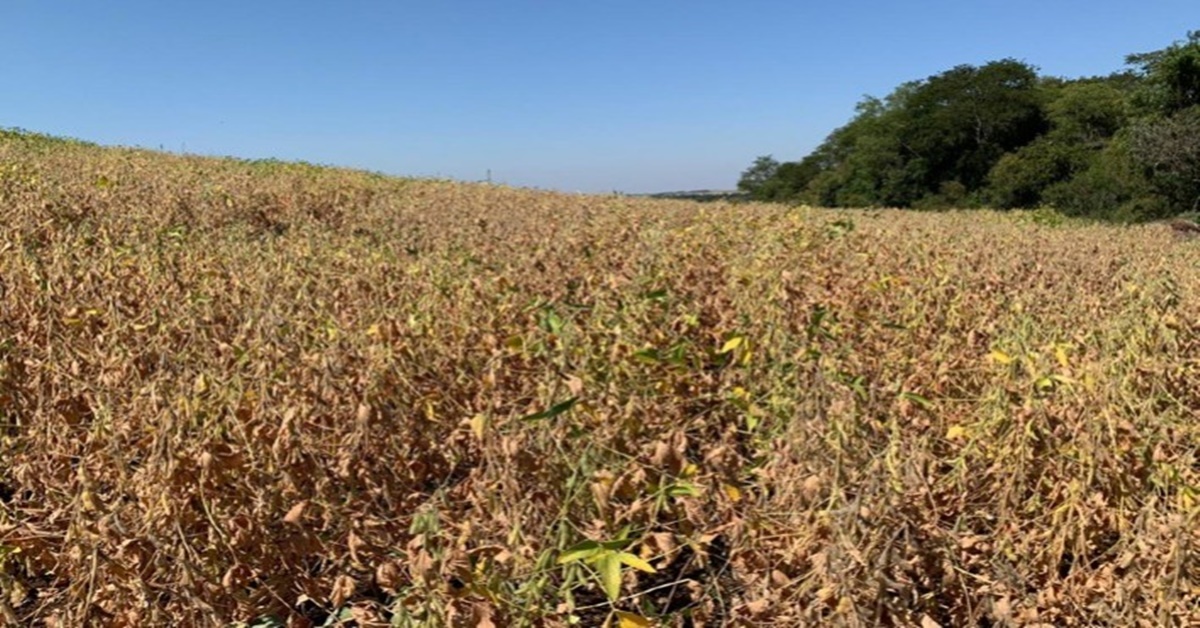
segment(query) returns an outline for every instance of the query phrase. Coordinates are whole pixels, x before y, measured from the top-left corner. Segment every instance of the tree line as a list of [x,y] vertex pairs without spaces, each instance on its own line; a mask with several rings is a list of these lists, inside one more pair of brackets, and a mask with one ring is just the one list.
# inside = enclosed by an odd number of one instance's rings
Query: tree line
[[1129,222],[1157,219],[1200,209],[1200,30],[1163,49],[1126,56],[1126,68],[1106,76],[1071,79],[1040,76],[1034,66],[1009,58],[978,66],[961,65],[925,79],[904,83],[883,99],[868,97],[859,103],[852,121],[832,132],[814,151],[799,161],[779,162],[771,156],[758,157],[742,174],[737,187],[757,200],[837,207],[897,207],[918,209],[1051,207],[1065,215]]

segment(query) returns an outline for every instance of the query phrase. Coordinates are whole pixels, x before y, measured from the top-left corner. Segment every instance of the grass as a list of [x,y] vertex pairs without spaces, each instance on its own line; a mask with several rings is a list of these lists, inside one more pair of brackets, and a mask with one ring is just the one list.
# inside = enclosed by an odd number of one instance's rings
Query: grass
[[1193,554],[1200,537],[1200,388],[1200,250],[1160,225],[1125,227],[1063,223],[1021,213],[848,211],[569,195],[381,176],[295,164],[181,157],[4,132],[0,147],[0,612],[10,625],[377,625],[563,626],[570,625],[1174,625],[1200,622],[1200,580]]

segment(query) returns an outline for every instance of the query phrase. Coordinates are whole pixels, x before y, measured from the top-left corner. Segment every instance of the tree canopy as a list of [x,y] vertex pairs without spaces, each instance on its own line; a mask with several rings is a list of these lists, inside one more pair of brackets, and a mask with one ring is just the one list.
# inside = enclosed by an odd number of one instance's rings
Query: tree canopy
[[848,123],[834,131],[811,153],[796,161],[781,162],[772,157],[760,157],[743,174],[738,188],[759,200],[841,207],[883,206],[925,209],[968,207],[1021,208],[1051,206],[1066,214],[1129,221],[1152,219],[1200,208],[1200,34],[1199,30],[1161,50],[1128,55],[1126,68],[1107,76],[1070,79],[1040,76],[1035,66],[1010,58],[979,65],[959,65],[933,76],[899,85],[886,98],[865,97]]

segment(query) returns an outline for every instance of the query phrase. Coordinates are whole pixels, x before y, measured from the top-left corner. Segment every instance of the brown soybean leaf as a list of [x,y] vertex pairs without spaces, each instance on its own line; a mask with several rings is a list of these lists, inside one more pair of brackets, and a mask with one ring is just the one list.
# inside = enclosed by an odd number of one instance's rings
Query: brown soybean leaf
[[360,558],[358,554],[358,551],[365,546],[365,542],[352,530],[348,534],[347,545],[353,562],[360,563]]
[[330,596],[331,605],[336,609],[341,607],[354,593],[356,586],[354,579],[346,575],[336,577]]
[[222,587],[228,592],[232,592],[243,585],[249,578],[252,575],[250,570],[245,565],[237,564],[229,568],[224,575],[222,579]]
[[493,611],[490,605],[483,603],[477,603],[472,606],[472,618],[475,628],[497,628],[493,620]]
[[674,552],[677,546],[674,533],[669,532],[656,532],[651,534],[649,540],[653,543],[647,543],[647,546],[652,545],[656,549],[658,554],[663,555],[668,555]]
[[295,503],[285,515],[283,519],[284,522],[290,524],[300,524],[302,520],[304,511],[308,504],[307,500]]
[[765,613],[769,607],[770,601],[765,598],[761,598],[748,603],[747,603],[745,608],[752,617],[756,617]]
[[791,579],[781,571],[777,569],[771,571],[770,578],[773,585],[782,590],[786,589],[791,583]]
[[350,610],[351,618],[360,626],[378,626],[387,625],[383,620],[379,612],[371,608],[359,605],[355,605]]
[[821,489],[822,485],[822,481],[820,477],[816,475],[811,475],[804,480],[802,487],[805,496],[811,499],[817,495]]
[[378,564],[375,573],[375,579],[380,588],[389,593],[393,594],[397,593],[402,583],[402,573],[400,567],[393,561],[389,561]]
[[435,566],[433,557],[423,549],[416,551],[415,555],[410,555],[410,559],[408,565],[409,571],[413,578],[420,581],[428,583],[436,579],[434,569]]
[[993,608],[993,615],[995,619],[1002,622],[1010,619],[1012,615],[1012,606],[1010,598],[1008,596],[1004,596],[995,602]]

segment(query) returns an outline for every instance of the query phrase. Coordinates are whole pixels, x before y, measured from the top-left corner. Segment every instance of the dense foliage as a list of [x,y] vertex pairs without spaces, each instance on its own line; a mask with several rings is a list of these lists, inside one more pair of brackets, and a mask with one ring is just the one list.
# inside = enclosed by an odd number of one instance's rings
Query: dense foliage
[[974,66],[962,65],[926,79],[902,84],[884,99],[868,98],[858,105],[856,116],[800,161],[781,163],[768,156],[759,158],[743,174],[738,187],[758,200],[799,202],[832,207],[872,206],[934,209],[954,207],[1030,208],[1048,206],[1068,215],[1128,221],[1153,219],[1195,210],[1200,202],[1200,31],[1159,51],[1128,55],[1126,70],[1108,76],[1073,79],[1041,77],[1031,65],[1010,59]]
[[[0,621],[10,626],[681,626],[1196,625],[1200,622],[1199,495],[1200,250],[1160,224],[1125,227],[1077,223],[1048,212],[928,212],[838,210],[567,195],[384,177],[304,165],[180,157],[0,133]],[[938,162],[965,177],[980,176],[979,162],[1042,123],[1024,114],[993,119],[974,158]],[[1078,133],[1106,134],[1104,117],[1080,114]],[[1182,170],[1163,167],[1155,186],[1184,185]]]

